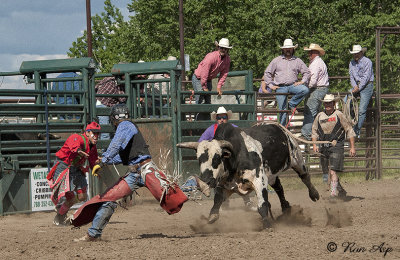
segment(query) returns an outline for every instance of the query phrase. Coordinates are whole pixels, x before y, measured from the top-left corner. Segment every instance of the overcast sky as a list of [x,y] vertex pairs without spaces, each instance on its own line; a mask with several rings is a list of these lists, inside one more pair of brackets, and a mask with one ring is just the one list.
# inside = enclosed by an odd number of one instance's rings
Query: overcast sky
[[[81,36],[86,28],[86,0],[0,0],[0,72],[18,71],[22,61],[32,60],[47,59],[65,58],[68,50],[76,39]],[[127,8],[127,4],[131,2],[130,0],[111,0],[112,4],[120,9],[126,21],[129,15]],[[104,0],[91,0],[91,15],[100,14],[104,9]]]

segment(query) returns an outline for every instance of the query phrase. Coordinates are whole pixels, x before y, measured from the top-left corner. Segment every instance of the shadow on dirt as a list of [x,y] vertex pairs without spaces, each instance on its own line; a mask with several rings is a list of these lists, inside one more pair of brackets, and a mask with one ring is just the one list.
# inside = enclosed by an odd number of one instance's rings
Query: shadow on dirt
[[142,234],[137,237],[137,239],[141,239],[156,238],[173,238],[180,239],[191,238],[194,236],[186,236],[166,235],[162,233],[154,233],[152,234]]
[[348,202],[355,199],[358,200],[362,200],[366,199],[364,197],[354,196],[350,196],[346,195],[348,196],[341,198],[342,201],[347,202]]

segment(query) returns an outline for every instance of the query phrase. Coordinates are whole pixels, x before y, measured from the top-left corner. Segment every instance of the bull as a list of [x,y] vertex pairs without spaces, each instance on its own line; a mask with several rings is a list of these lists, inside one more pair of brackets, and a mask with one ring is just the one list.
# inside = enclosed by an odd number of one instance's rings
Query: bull
[[210,212],[208,223],[214,223],[219,217],[219,210],[224,200],[234,193],[244,195],[254,190],[258,201],[257,206],[262,219],[263,227],[268,229],[272,226],[268,216],[268,211],[270,207],[267,188],[268,184],[274,189],[279,198],[283,213],[289,212],[291,207],[284,195],[284,190],[278,177],[279,173],[291,168],[296,172],[308,189],[310,199],[316,202],[319,198],[319,193],[311,182],[309,173],[305,167],[301,151],[294,137],[289,131],[279,124],[261,124],[248,128],[236,128],[229,124],[222,124],[217,128],[213,141],[177,143],[177,147],[195,149],[200,166],[200,179],[215,190],[214,204]]

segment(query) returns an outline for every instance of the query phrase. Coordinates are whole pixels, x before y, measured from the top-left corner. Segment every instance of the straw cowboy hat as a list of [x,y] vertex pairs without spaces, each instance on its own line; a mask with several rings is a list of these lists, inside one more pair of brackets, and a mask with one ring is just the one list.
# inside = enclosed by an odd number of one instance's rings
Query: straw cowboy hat
[[213,111],[210,115],[211,115],[211,120],[215,121],[216,120],[216,116],[220,114],[227,114],[228,117],[228,121],[232,116],[232,112],[233,111],[229,110],[228,111],[223,107],[222,106],[218,108],[217,112]]
[[294,45],[293,46],[293,42],[292,39],[285,39],[283,45],[284,46],[280,46],[281,49],[285,49],[292,48],[296,49],[298,46],[298,44]]
[[319,52],[320,56],[323,56],[325,54],[325,50],[318,45],[319,44],[311,43],[309,47],[304,47],[304,50],[307,51],[315,50]]
[[353,49],[348,51],[351,53],[349,54],[355,54],[361,52],[365,53],[367,49],[368,48],[363,47],[365,48],[361,47],[361,45],[353,45]]
[[234,46],[229,46],[229,40],[226,38],[221,38],[219,42],[215,41],[215,45],[219,47],[231,49]]
[[326,103],[334,101],[336,102],[337,101],[341,98],[340,97],[336,97],[332,94],[327,94],[323,97],[325,98],[321,100],[322,102]]

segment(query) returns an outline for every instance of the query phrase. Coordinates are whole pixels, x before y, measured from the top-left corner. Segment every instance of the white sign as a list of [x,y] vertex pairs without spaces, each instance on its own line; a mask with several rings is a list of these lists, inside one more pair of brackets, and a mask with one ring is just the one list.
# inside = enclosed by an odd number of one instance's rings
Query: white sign
[[[47,180],[47,176],[48,172],[47,168],[35,168],[30,171],[31,195],[31,203],[32,211],[48,211],[54,210],[54,205],[51,200],[51,196],[52,192],[48,184]],[[75,204],[72,208],[77,208],[84,203]],[[89,183],[88,177],[86,177],[87,182]],[[89,185],[88,187],[88,195],[89,193]]]
[[36,168],[31,170],[30,174],[31,192],[31,201],[32,211],[38,211],[53,210],[55,206],[51,200],[51,196],[52,192],[48,184],[46,177],[48,172],[47,168]]

